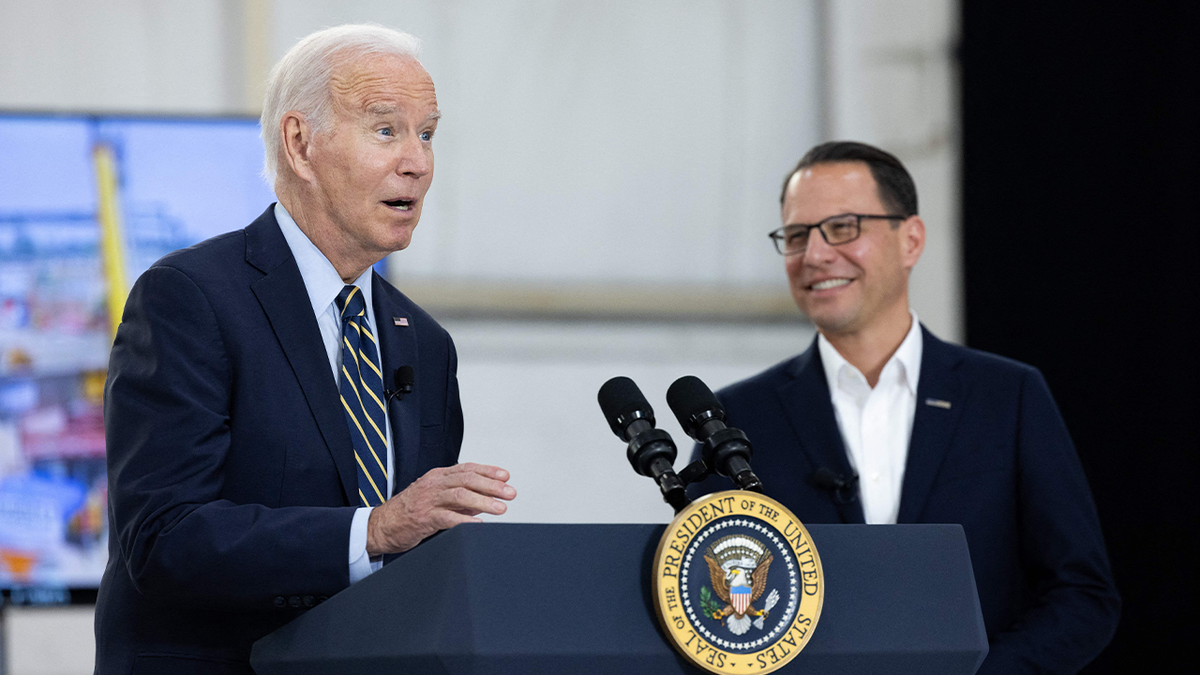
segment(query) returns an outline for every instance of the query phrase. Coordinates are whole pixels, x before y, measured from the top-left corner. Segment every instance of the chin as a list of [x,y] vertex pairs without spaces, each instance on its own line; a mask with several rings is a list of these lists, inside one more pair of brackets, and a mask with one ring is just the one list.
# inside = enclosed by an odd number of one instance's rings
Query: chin
[[390,253],[406,249],[411,243],[413,232],[415,225],[410,225],[406,224],[401,226],[391,225],[386,228],[386,236],[380,238],[379,242],[382,248],[385,249]]
[[855,316],[848,316],[845,312],[827,311],[806,311],[802,310],[812,323],[825,334],[836,334],[844,332],[851,328],[855,321]]
[[410,245],[410,239],[406,238],[402,240],[395,240],[383,243],[382,243],[378,250],[385,256],[392,253],[404,250]]

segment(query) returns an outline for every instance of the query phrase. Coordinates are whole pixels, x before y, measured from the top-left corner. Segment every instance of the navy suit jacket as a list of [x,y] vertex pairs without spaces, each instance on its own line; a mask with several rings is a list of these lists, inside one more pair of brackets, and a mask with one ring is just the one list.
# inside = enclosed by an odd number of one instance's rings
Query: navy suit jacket
[[[111,354],[105,400],[109,493],[110,556],[96,603],[97,673],[248,673],[251,643],[347,586],[350,523],[359,502],[351,438],[328,359],[299,269],[270,209],[247,227],[168,255],[147,270],[132,288]],[[447,331],[377,274],[372,291],[384,375],[405,364],[415,367],[414,392],[389,404],[396,472],[396,492],[432,468],[456,463],[462,436],[462,419],[456,377],[456,353]]]
[[[964,528],[991,650],[979,673],[1074,673],[1092,660],[1111,639],[1119,614],[1119,603],[1090,490],[1065,426],[1040,371],[1021,363],[941,341],[922,327],[923,351],[915,413],[897,523],[959,523]],[[718,392],[730,425],[744,430],[754,446],[753,466],[768,496],[774,497],[806,523],[864,523],[860,501],[810,484],[814,471],[824,466],[846,477],[853,475],[838,427],[816,340],[806,352]],[[688,490],[693,496],[732,487],[727,479],[712,477]]]

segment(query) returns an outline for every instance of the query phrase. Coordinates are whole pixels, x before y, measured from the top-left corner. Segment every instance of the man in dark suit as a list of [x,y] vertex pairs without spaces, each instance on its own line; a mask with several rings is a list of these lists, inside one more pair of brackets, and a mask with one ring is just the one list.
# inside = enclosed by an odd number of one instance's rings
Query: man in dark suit
[[[433,175],[432,139],[439,116],[433,83],[416,58],[417,41],[410,36],[376,26],[342,26],[313,34],[296,45],[272,72],[262,120],[267,163],[279,200],[248,227],[166,256],[142,275],[131,292],[111,355],[105,407],[110,489],[110,559],[100,589],[96,613],[97,673],[248,673],[251,643],[381,566],[384,555],[402,553],[441,529],[506,511],[501,500],[515,497],[504,469],[456,463],[463,432],[453,342],[437,322],[371,270],[379,259],[408,245]],[[401,398],[385,392],[402,365],[413,368],[413,390]]]
[[[731,425],[744,430],[755,446],[754,467],[768,493],[808,523],[960,523],[965,530],[990,647],[980,673],[1074,673],[1092,660],[1113,636],[1120,608],[1091,494],[1067,430],[1040,373],[1030,366],[941,341],[920,325],[908,304],[908,278],[923,249],[925,234],[911,177],[895,156],[865,144],[834,141],[813,148],[786,179],[781,200],[784,226],[770,234],[784,258],[793,298],[818,329],[818,336],[805,352],[718,393]],[[729,488],[727,480],[711,478],[690,491],[696,494]]]

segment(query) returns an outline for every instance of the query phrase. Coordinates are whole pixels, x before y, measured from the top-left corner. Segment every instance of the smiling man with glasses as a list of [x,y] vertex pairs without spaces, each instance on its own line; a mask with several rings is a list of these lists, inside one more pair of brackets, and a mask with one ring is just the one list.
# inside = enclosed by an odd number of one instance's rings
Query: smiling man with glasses
[[[795,303],[817,328],[818,336],[805,352],[718,393],[731,425],[743,429],[755,444],[754,465],[766,492],[808,523],[959,523],[966,535],[991,650],[979,673],[1074,673],[1093,659],[1112,637],[1120,607],[1092,498],[1071,440],[1041,374],[1031,366],[941,341],[922,326],[909,304],[908,279],[924,248],[926,230],[917,210],[916,187],[900,160],[882,150],[859,142],[830,142],[811,149],[785,179],[781,201],[783,226],[768,234],[782,257]],[[693,496],[727,487],[711,479],[691,489]]]

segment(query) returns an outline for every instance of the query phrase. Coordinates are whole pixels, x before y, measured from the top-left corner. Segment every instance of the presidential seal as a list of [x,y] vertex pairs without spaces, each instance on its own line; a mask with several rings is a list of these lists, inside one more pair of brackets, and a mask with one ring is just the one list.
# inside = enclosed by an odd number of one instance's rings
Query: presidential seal
[[803,649],[813,634],[823,605],[824,587],[821,561],[806,529],[790,511],[774,500],[754,492],[736,490],[712,494],[690,504],[678,514],[663,535],[656,552],[652,584],[655,608],[660,622],[673,647],[694,664],[710,672],[734,674],[771,672],[785,665]]

